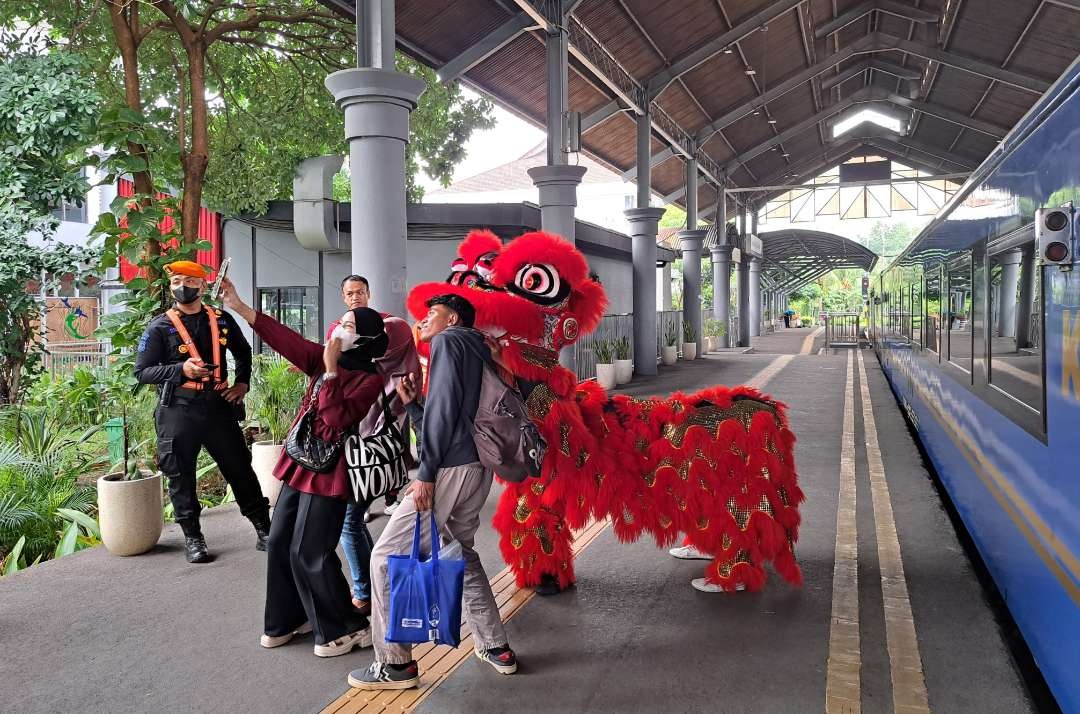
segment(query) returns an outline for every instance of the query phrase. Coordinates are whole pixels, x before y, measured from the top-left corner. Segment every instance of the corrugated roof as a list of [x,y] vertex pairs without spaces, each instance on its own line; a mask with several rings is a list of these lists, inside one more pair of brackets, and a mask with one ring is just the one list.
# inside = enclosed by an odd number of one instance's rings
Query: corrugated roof
[[[622,95],[643,106],[646,88],[661,89],[653,100],[655,154],[674,136],[687,149],[696,138],[699,161],[731,165],[728,182],[742,187],[796,181],[810,177],[848,156],[870,152],[935,170],[978,165],[996,145],[997,139],[979,128],[1008,129],[1080,52],[1080,4],[1029,0],[581,0],[568,20],[571,60],[569,83],[570,109],[588,115]],[[523,13],[535,21],[557,4],[549,0],[396,0],[398,47],[438,69],[492,32]],[[523,32],[468,70],[463,80],[539,126],[543,125],[546,99],[545,32],[535,28]],[[896,105],[911,117],[907,133],[834,142],[826,122],[843,109],[864,101]],[[583,147],[598,161],[622,172],[636,164],[635,125],[623,110],[583,134]],[[681,153],[654,169],[651,188],[662,196],[676,191],[684,182]],[[715,203],[715,187],[702,184],[698,204],[705,207]],[[354,13],[352,0],[320,0],[348,16]]]

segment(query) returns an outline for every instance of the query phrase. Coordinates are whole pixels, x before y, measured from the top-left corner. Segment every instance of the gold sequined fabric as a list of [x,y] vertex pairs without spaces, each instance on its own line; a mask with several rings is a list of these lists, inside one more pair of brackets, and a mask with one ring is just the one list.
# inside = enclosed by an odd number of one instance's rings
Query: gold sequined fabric
[[558,365],[558,361],[557,352],[527,343],[520,343],[520,356],[525,362],[544,369],[551,369]]
[[722,422],[731,419],[739,419],[745,430],[749,431],[751,422],[756,413],[763,411],[776,415],[775,405],[764,401],[748,398],[734,400],[730,408],[724,409],[714,405],[697,406],[680,424],[667,424],[663,427],[662,434],[676,448],[681,447],[689,428],[693,426],[703,427],[715,436]]
[[529,417],[535,421],[543,421],[546,417],[557,398],[555,394],[547,384],[539,383],[531,392],[525,404]]

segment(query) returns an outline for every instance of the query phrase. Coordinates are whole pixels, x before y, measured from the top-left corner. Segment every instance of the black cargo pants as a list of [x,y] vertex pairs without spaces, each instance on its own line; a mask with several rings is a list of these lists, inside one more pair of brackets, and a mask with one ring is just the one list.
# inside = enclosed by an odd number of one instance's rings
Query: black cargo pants
[[199,516],[201,510],[196,487],[196,464],[199,451],[205,447],[218,466],[224,478],[231,487],[242,514],[257,524],[269,525],[269,502],[262,494],[257,478],[251,467],[251,455],[231,405],[217,394],[191,398],[176,397],[170,406],[158,406],[155,415],[157,437],[158,467],[168,479],[168,491],[174,510],[174,517],[187,536],[200,535]]

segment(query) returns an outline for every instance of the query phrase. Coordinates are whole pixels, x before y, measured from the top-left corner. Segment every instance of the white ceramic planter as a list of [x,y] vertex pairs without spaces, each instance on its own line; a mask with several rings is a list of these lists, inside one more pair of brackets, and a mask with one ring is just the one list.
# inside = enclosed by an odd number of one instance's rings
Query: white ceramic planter
[[710,336],[706,336],[703,341],[704,352],[706,353],[713,352],[715,349],[714,338]]
[[163,503],[162,478],[160,474],[151,474],[137,480],[122,480],[122,473],[116,473],[101,477],[97,482],[99,521],[102,542],[111,554],[122,556],[137,555],[149,551],[158,543],[163,527]]
[[606,390],[610,390],[616,386],[616,369],[614,364],[596,364],[596,380],[598,384]]
[[696,358],[697,346],[696,342],[683,342],[683,360],[693,360]]
[[627,359],[617,359],[614,363],[616,384],[625,384],[631,380],[633,373],[633,360]]
[[252,467],[258,478],[262,493],[269,500],[271,508],[275,506],[281,489],[281,482],[273,475],[273,471],[282,451],[283,445],[272,441],[255,441],[252,446]]
[[663,365],[674,365],[677,361],[677,350],[676,346],[670,346],[664,345],[661,349],[661,361]]

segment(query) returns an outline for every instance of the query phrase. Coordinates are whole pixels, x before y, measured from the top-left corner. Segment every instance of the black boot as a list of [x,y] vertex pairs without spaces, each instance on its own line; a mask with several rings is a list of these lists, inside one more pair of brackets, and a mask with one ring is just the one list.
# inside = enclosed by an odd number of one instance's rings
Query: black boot
[[267,549],[269,536],[270,524],[269,517],[256,517],[250,519],[253,525],[257,535],[256,550],[265,552]]
[[556,577],[548,574],[544,574],[539,585],[535,589],[535,594],[542,596],[550,596],[558,594],[562,590]]
[[205,540],[201,534],[193,537],[185,537],[185,546],[187,563],[207,563],[213,561],[213,556],[209,554]]

